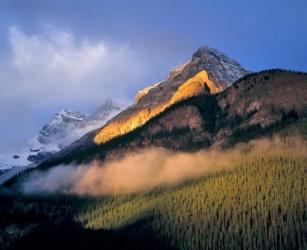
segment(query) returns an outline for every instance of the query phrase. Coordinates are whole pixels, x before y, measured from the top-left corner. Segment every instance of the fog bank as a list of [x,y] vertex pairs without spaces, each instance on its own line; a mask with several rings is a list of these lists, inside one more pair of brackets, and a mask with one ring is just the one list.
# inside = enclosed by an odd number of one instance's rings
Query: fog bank
[[39,192],[55,192],[94,195],[130,193],[149,190],[157,187],[173,185],[192,178],[220,170],[229,168],[230,163],[236,155],[231,152],[220,152],[216,150],[208,151],[200,151],[196,153],[182,153],[174,152],[159,148],[151,148],[140,152],[129,155],[120,160],[104,164],[100,162],[93,162],[92,164],[76,166],[72,165],[65,166],[61,165],[53,168],[46,172],[35,171],[23,185],[23,189],[26,193]]
[[273,139],[265,139],[252,141],[247,144],[240,144],[233,148],[228,150],[210,149],[212,150],[201,150],[195,153],[189,153],[175,152],[160,148],[145,149],[136,153],[132,153],[119,160],[107,163],[95,162],[84,165],[61,165],[44,172],[40,171],[35,171],[22,185],[23,191],[27,193],[51,193],[55,192],[72,194],[87,195],[101,195],[110,194],[114,195],[146,191],[159,187],[171,186],[187,180],[222,170],[233,168],[241,161],[249,161],[258,157],[276,157],[288,155],[295,157],[304,157],[307,151],[305,142],[302,139],[295,137],[284,139],[277,137]]

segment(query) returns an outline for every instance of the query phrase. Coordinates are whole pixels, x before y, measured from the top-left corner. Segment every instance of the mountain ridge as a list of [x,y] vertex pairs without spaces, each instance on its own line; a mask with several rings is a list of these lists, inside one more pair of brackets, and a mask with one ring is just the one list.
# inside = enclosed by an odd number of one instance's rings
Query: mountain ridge
[[[213,146],[223,147],[230,143],[234,136],[239,136],[264,130],[284,121],[298,118],[307,114],[307,73],[293,72],[281,70],[267,70],[246,76],[239,80],[222,92],[213,95],[204,94],[186,99],[171,106],[163,112],[152,119],[141,127],[123,136],[119,136],[106,143],[99,146],[89,140],[98,131],[94,131],[87,135],[87,144],[83,141],[79,146],[77,141],[74,147],[69,147],[59,153],[55,159],[42,163],[41,168],[63,163],[67,164],[72,161],[81,162],[87,162],[96,159],[104,161],[117,159],[130,152],[149,147],[163,147],[175,150],[196,150]],[[284,102],[284,94],[288,87],[296,92],[300,95],[288,97],[289,102]]]

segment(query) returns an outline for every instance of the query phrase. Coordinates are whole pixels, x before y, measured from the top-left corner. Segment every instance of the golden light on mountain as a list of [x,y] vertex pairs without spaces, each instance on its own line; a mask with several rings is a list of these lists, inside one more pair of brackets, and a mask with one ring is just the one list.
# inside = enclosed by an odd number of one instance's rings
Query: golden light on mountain
[[[142,110],[138,111],[126,119],[114,121],[108,124],[100,130],[98,134],[94,138],[94,142],[97,144],[101,144],[106,142],[116,137],[126,134],[143,125],[148,121],[162,112],[175,103],[190,97],[198,95],[207,92],[214,94],[220,91],[220,90],[213,81],[209,79],[208,74],[204,69],[194,76],[190,78],[182,84],[180,86],[173,95],[168,101],[160,104],[152,108],[143,108]],[[137,103],[144,95],[148,94],[151,89],[155,87],[155,85],[144,89],[140,94],[136,96]]]
[[190,97],[198,95],[206,91],[206,87],[208,91],[209,90],[211,94],[214,94],[220,91],[213,81],[209,79],[208,74],[204,69],[197,74],[193,77],[189,79],[180,86],[171,98],[170,103],[173,104],[179,101],[187,98]]

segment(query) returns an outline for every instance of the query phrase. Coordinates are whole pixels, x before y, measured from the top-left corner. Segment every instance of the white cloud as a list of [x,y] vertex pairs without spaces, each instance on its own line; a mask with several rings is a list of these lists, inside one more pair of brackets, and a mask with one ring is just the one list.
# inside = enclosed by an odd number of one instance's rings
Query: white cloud
[[115,46],[104,41],[90,41],[86,39],[77,40],[71,33],[48,26],[41,34],[26,34],[16,27],[11,27],[9,32],[10,44],[12,51],[12,68],[18,77],[15,83],[19,93],[17,94],[33,98],[39,97],[40,101],[47,104],[54,101],[69,100],[73,101],[84,100],[97,100],[112,96],[122,96],[122,91],[129,90],[128,85],[132,81],[137,81],[144,71],[144,66],[139,60],[134,52],[126,46]]
[[15,27],[10,28],[10,41],[13,51],[13,62],[17,69],[22,73],[24,77],[35,77],[35,78],[44,76],[53,77],[60,74],[61,78],[70,78],[76,80],[80,80],[85,75],[95,69],[95,66],[103,63],[103,60],[107,60],[107,50],[106,45],[102,42],[98,42],[94,44],[90,44],[87,40],[83,40],[78,44],[73,36],[69,33],[61,31],[57,31],[51,30],[47,33],[43,35],[37,35],[27,36]]
[[141,55],[126,45],[116,44],[102,40],[96,40],[78,37],[71,33],[53,26],[46,26],[38,33],[27,33],[15,26],[9,29],[8,36],[7,57],[0,58],[0,111],[1,117],[0,138],[1,144],[14,139],[19,142],[34,135],[33,127],[36,127],[35,132],[56,112],[64,108],[82,109],[83,104],[88,108],[100,104],[107,98],[118,99],[125,102],[132,98],[138,84],[143,83],[150,69],[144,62]]

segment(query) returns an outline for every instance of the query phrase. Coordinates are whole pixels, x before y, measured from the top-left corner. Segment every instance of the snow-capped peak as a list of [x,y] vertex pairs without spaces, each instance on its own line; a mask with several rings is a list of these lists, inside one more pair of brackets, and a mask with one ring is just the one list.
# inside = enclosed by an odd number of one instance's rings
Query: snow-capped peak
[[24,148],[18,152],[7,150],[0,150],[0,169],[8,169],[8,168],[28,165],[32,162],[38,162],[48,157],[77,140],[85,134],[104,125],[109,120],[118,113],[125,107],[124,104],[117,103],[111,100],[107,100],[92,113],[88,115],[82,114],[81,112],[64,109],[56,113],[49,122],[45,124],[35,137],[31,138],[28,142],[28,147]]
[[38,142],[40,143],[40,149],[42,146],[44,151],[58,151],[78,139],[85,134],[89,132],[102,126],[124,107],[118,104],[111,100],[106,100],[103,104],[96,108],[94,112],[89,115],[83,114],[77,111],[63,110],[55,114],[51,121],[43,127],[38,136],[36,137]]
[[77,126],[83,122],[86,116],[78,111],[63,110],[58,113],[55,114],[49,123],[45,124],[41,130],[40,129],[39,134],[37,138],[40,143],[45,144],[49,144],[59,139],[70,130]]

